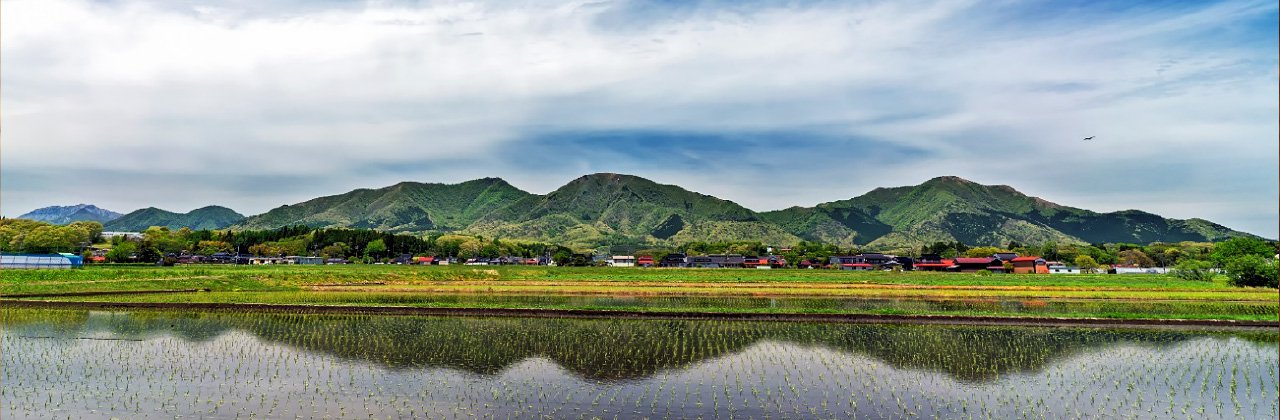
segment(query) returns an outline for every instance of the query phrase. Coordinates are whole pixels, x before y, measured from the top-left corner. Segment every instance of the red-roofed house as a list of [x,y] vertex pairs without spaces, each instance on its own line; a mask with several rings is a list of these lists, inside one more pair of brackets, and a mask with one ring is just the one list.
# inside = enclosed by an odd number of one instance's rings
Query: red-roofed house
[[955,266],[955,260],[951,259],[941,259],[936,261],[920,262],[913,263],[914,270],[923,271],[945,271]]
[[1000,260],[993,257],[967,258],[961,257],[954,260],[955,270],[962,272],[976,272],[982,270],[988,270],[992,271],[1003,270]]

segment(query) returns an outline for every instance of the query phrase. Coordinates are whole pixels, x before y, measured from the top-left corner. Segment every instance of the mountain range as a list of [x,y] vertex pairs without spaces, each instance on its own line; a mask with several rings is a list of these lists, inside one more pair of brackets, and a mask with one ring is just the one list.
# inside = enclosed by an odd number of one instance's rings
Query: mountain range
[[153,226],[167,227],[171,229],[177,229],[188,227],[194,230],[207,229],[221,229],[226,228],[244,220],[245,216],[228,208],[219,206],[207,206],[184,213],[177,213],[164,210],[153,207],[137,210],[110,221],[104,224],[104,231],[141,231]]
[[121,216],[120,213],[100,208],[91,204],[79,204],[70,206],[50,206],[34,210],[18,217],[19,218],[39,221],[54,224],[67,224],[78,221],[95,221],[101,223],[105,223]]
[[1006,185],[983,185],[953,176],[936,177],[919,185],[877,189],[850,199],[767,212],[755,212],[734,202],[629,175],[602,173],[580,177],[543,196],[523,191],[498,178],[484,178],[456,184],[405,182],[378,189],[362,189],[287,205],[248,218],[223,207],[209,206],[183,215],[153,208],[139,210],[106,223],[107,230],[142,230],[151,225],[217,229],[270,229],[291,225],[362,228],[411,233],[450,232],[556,243],[582,249],[632,249],[700,241],[750,240],[786,246],[804,240],[879,248],[896,248],[940,241],[958,241],[973,245],[1004,245],[1011,241],[1026,243],[1067,243],[1217,241],[1239,236],[1253,236],[1201,219],[1170,219],[1137,210],[1101,213],[1061,205],[1026,195]]

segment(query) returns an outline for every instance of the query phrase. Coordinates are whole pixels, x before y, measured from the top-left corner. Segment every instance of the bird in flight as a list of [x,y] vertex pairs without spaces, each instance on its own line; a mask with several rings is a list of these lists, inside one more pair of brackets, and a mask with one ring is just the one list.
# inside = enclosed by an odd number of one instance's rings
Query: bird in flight
[[1096,136],[1092,136],[1082,139],[1085,141],[1089,141],[1094,139],[1095,137]]

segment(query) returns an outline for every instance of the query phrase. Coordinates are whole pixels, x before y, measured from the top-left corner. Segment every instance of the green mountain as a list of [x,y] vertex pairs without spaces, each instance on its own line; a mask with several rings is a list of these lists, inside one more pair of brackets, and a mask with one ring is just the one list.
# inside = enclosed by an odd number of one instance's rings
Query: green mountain
[[806,207],[758,213],[726,200],[629,175],[601,173],[581,177],[543,196],[521,191],[501,179],[487,178],[447,185],[406,182],[379,189],[362,189],[285,206],[239,221],[233,229],[270,229],[290,225],[363,228],[412,233],[456,232],[508,239],[545,241],[583,249],[610,249],[616,252],[681,243],[744,240],[785,245],[805,240],[888,248],[957,240],[971,245],[1056,242],[1069,243],[1183,241],[1217,241],[1244,234],[1201,219],[1176,220],[1134,210],[1100,213],[1059,205],[1020,193],[1011,187],[982,185],[955,177],[939,177],[916,186],[879,188],[854,198]]
[[770,243],[793,243],[799,239],[776,226],[762,220],[756,213],[733,202],[690,191],[677,186],[660,184],[636,176],[606,173],[600,173],[581,177],[544,196],[529,196],[480,220],[468,230],[482,235],[558,242],[577,247],[592,247],[605,242],[627,242],[635,245],[728,240],[758,240]]
[[175,229],[186,227],[196,230],[205,229],[220,229],[228,227],[242,220],[246,217],[226,207],[214,206],[208,206],[185,213],[176,213],[152,207],[138,210],[124,215],[109,222],[104,225],[104,231],[141,231],[153,226],[160,226]]
[[318,198],[295,204],[278,207],[263,214],[252,216],[235,226],[240,229],[269,229],[292,225],[304,225],[316,227],[337,227],[364,228],[400,232],[452,231],[463,229],[492,212],[531,196],[498,178],[486,178],[455,184],[405,182],[378,189],[359,189],[343,194]]
[[1023,194],[1006,185],[987,186],[956,177],[938,177],[914,187],[881,188],[851,199],[821,204],[811,208],[796,207],[760,214],[763,218],[804,239],[888,247],[910,246],[937,241],[957,241],[977,245],[1001,245],[1013,241],[1025,243],[1077,243],[1181,241],[1219,241],[1232,237],[1249,235],[1200,219],[1177,220],[1135,210],[1101,213],[1060,205]]

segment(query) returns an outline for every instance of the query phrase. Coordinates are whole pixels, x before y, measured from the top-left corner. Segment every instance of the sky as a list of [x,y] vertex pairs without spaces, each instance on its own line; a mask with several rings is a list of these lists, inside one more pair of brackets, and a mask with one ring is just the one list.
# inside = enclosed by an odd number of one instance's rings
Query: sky
[[1176,218],[1199,217],[1269,238],[1280,237],[1278,16],[1276,1],[1175,2],[1035,1],[744,1],[428,2],[258,1],[2,0],[0,30],[0,214],[12,217],[43,206],[90,203],[122,213],[150,206],[182,212],[216,203],[249,215],[324,195],[409,181],[454,183],[493,175],[533,193],[546,193],[578,176],[599,172],[628,173],[724,198],[760,211],[846,199],[879,187],[910,185],[950,174],[985,184],[1004,184],[1053,202],[1098,211],[1138,209]]

